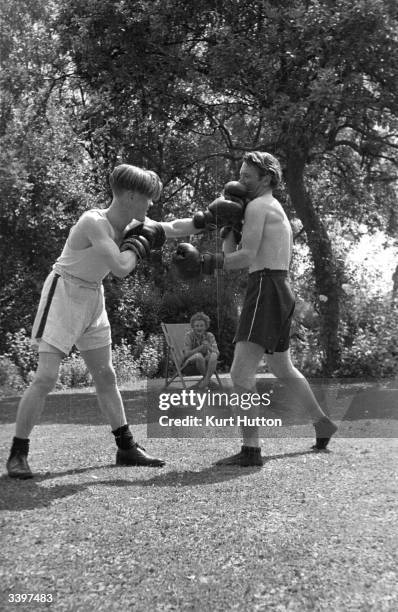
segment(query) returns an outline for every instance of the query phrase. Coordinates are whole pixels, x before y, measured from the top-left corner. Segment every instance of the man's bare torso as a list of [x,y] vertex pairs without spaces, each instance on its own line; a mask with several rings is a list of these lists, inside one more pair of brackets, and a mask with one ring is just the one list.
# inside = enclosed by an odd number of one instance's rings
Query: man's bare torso
[[292,230],[288,219],[280,203],[270,194],[266,194],[255,199],[256,202],[260,200],[266,211],[265,220],[262,216],[261,221],[264,224],[262,236],[256,256],[249,269],[249,273],[266,268],[284,270],[289,269],[292,252]]

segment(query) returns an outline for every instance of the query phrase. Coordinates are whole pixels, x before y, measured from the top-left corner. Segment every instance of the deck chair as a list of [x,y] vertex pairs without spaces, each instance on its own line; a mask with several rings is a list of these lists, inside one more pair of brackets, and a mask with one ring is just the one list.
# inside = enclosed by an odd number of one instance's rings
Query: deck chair
[[[166,389],[178,376],[184,389],[188,388],[184,379],[184,362],[183,351],[185,335],[191,328],[190,323],[176,324],[160,323],[166,340],[167,346],[166,371],[165,376],[165,385]],[[172,362],[176,369],[175,374],[169,379],[169,368]],[[222,387],[222,383],[216,370],[212,376],[215,376],[220,387]],[[185,364],[190,366],[192,364]]]

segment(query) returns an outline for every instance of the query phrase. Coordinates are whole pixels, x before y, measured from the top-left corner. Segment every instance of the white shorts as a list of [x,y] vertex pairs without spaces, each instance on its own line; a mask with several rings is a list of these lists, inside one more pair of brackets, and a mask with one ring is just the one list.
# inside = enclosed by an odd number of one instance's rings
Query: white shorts
[[55,347],[67,355],[75,344],[80,351],[86,351],[111,345],[111,333],[110,326],[104,303],[104,292],[102,284],[89,283],[68,275],[64,277],[52,271],[48,276],[43,287],[39,304],[32,331],[32,344],[40,349],[40,340]]

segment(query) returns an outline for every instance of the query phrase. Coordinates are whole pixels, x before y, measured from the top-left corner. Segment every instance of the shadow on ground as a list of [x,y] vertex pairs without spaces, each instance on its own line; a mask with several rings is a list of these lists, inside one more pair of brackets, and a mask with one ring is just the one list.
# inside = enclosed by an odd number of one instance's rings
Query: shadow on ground
[[[189,488],[233,480],[246,477],[264,468],[257,466],[242,468],[235,466],[210,466],[197,471],[183,471],[173,470],[169,472],[156,468],[146,468],[157,472],[148,478],[134,478],[134,468],[126,468],[132,471],[132,479],[113,479],[110,472],[110,479],[97,479],[74,484],[60,484],[56,483],[50,486],[41,486],[41,483],[64,477],[91,474],[105,469],[113,471],[123,469],[113,464],[99,466],[66,470],[61,472],[37,474],[34,479],[22,481],[10,478],[6,475],[0,476],[0,484],[2,491],[2,498],[0,502],[0,510],[13,511],[30,510],[49,506],[55,501],[75,495],[89,487],[102,485],[108,487],[122,488],[127,487],[185,487]],[[274,455],[265,458],[264,465],[274,460],[289,459],[314,453],[308,450]]]

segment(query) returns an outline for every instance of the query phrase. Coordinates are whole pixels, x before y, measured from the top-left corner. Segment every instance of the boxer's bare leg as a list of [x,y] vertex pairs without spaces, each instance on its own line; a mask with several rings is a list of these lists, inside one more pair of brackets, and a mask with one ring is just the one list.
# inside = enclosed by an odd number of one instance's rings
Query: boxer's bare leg
[[[241,341],[236,344],[233,362],[231,369],[231,377],[233,384],[233,391],[238,394],[246,393],[252,393],[256,391],[256,373],[264,352],[263,348],[255,343]],[[258,466],[262,464],[259,435],[259,429],[257,426],[249,427],[241,427],[243,444],[241,452],[237,454],[217,462],[217,465],[227,465]],[[254,416],[255,407],[248,409],[248,416]]]
[[299,400],[299,401],[309,414],[314,424],[316,435],[316,442],[312,449],[316,450],[325,450],[329,441],[331,436],[337,431],[337,427],[329,418],[322,409],[317,400],[308,382],[300,371],[295,368],[291,360],[290,351],[289,349],[283,352],[277,352],[266,355],[267,363],[273,374],[284,381],[290,390],[293,396]]
[[283,352],[277,352],[266,355],[266,360],[270,370],[276,377],[283,380],[294,395],[308,412],[314,422],[326,416],[319,404],[308,382],[300,371],[293,365],[290,354],[290,349]]
[[150,455],[133,440],[132,434],[127,423],[122,397],[117,386],[115,371],[112,362],[111,344],[107,346],[80,352],[92,376],[96,390],[100,408],[110,424],[118,447],[116,458],[116,463],[120,465],[139,466],[160,467],[164,465],[164,461]]
[[39,420],[45,404],[46,397],[54,387],[58,377],[59,367],[64,355],[60,350],[41,341],[39,356],[38,365],[34,378],[31,384],[24,393],[20,401],[17,412],[15,434],[12,445],[9,458],[7,462],[7,470],[10,477],[22,479],[31,478],[33,475],[28,464],[27,459],[29,448],[29,436],[34,426]]
[[[252,393],[256,392],[256,375],[259,364],[263,356],[264,350],[261,346],[255,343],[240,341],[236,345],[233,362],[231,368],[231,378],[234,386],[234,390],[239,393]],[[260,447],[259,433],[258,426],[253,427],[242,427],[242,441],[244,446],[253,447]],[[253,414],[253,408],[248,410],[248,415]]]
[[112,358],[111,345],[86,351],[81,351],[81,355],[84,360],[91,375],[96,389],[99,405],[102,412],[110,424],[113,431],[127,424],[122,398],[119,390],[117,386],[115,370],[112,364]]
[[65,355],[53,346],[53,352],[39,352],[39,357],[38,366],[33,380],[31,384],[24,393],[19,403],[16,420],[16,429],[15,433],[16,437],[24,439],[28,438],[34,426],[40,418],[47,396],[53,389],[57,381],[60,364]]

